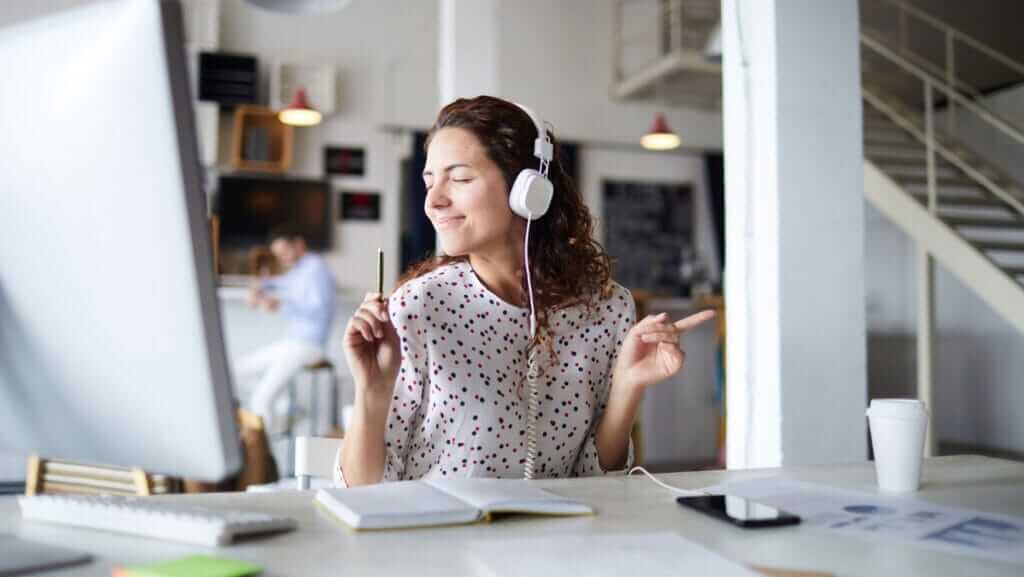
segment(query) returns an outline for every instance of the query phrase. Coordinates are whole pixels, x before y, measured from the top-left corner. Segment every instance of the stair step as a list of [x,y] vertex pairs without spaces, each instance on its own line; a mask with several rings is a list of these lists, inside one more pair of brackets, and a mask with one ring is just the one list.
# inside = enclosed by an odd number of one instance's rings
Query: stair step
[[1024,267],[1001,267],[1005,272],[1011,276],[1017,277],[1024,276]]
[[927,161],[924,151],[909,151],[916,154],[909,154],[905,151],[881,151],[877,149],[864,149],[864,155],[872,162],[880,166],[887,164],[906,166],[924,166]]
[[[967,178],[959,176],[949,177],[951,176],[936,176],[936,184],[939,186],[949,186],[947,187],[958,186],[962,187],[971,186],[977,186],[977,183]],[[902,184],[922,184],[927,185],[927,175],[921,174],[898,174],[891,177]]]
[[897,129],[889,128],[891,129],[865,129],[863,134],[865,140],[870,140],[874,142],[880,142],[901,144],[909,142],[919,142],[911,136]]
[[871,115],[865,114],[862,118],[862,123],[865,128],[870,126],[877,127],[888,127],[890,128],[898,126],[890,119],[883,115]]
[[[923,163],[894,164],[892,163],[878,163],[878,166],[892,178],[897,178],[901,176],[916,177],[927,177],[927,166]],[[939,178],[967,178],[956,168],[947,164],[942,164],[936,163],[936,176]]]
[[997,240],[972,240],[971,243],[981,250],[986,251],[1019,252],[1024,252],[1024,242],[1005,241]]
[[900,144],[906,142],[918,142],[914,137],[896,127],[890,127],[886,128],[866,128],[864,131],[864,139],[879,142],[892,142]]
[[1017,219],[1008,220],[981,218],[974,217],[948,216],[942,218],[951,227],[966,228],[1015,229],[1024,230],[1024,221]]
[[866,134],[863,142],[866,147],[870,147],[874,146],[897,149],[908,150],[924,150],[924,146],[920,142],[915,139],[903,139],[899,140],[891,139],[881,139]]
[[863,126],[865,129],[869,128],[899,128],[898,125],[888,118],[881,116],[871,116],[865,115],[862,119]]
[[[976,197],[960,195],[946,195],[938,194],[937,201],[939,206],[960,207],[1004,207],[1003,203],[987,197]],[[915,193],[911,195],[923,204],[927,203],[927,194]]]
[[[909,168],[917,167],[924,168],[926,163],[926,159],[922,158],[906,156],[879,156],[872,154],[866,154],[870,160],[884,170],[888,168]],[[941,163],[936,166],[951,167],[948,163]]]

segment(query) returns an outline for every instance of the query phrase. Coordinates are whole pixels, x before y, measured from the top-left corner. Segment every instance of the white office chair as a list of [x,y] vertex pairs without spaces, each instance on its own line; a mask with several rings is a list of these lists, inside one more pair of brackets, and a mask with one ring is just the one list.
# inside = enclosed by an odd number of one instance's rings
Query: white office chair
[[336,457],[343,444],[343,439],[337,438],[315,437],[300,437],[295,438],[295,455],[294,468],[297,481],[297,489],[302,490],[309,489],[312,478],[333,479],[333,468],[336,461]]

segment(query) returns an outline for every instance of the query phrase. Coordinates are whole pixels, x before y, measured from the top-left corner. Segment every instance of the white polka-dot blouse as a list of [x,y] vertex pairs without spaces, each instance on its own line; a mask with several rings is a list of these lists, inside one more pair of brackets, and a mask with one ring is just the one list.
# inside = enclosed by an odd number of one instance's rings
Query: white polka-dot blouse
[[[389,314],[401,340],[402,362],[385,430],[385,481],[433,478],[486,477],[523,478],[527,441],[527,347],[529,340],[529,309],[507,304],[483,285],[467,261],[447,265],[406,283],[389,298]],[[598,475],[605,473],[599,465],[595,441],[596,427],[607,402],[614,359],[635,319],[635,305],[629,291],[614,282],[610,297],[587,310],[581,305],[554,312],[549,318],[548,334],[554,338],[554,356],[540,355],[544,369],[538,384],[540,407],[538,414],[538,451],[534,469],[536,478]],[[336,463],[335,482],[344,487],[344,476]],[[634,457],[630,443],[627,467]]]

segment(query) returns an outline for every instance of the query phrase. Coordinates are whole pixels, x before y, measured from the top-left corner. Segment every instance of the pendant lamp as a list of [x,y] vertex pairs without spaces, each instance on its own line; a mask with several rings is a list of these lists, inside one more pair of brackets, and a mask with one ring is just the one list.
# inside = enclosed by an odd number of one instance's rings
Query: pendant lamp
[[652,150],[661,151],[674,149],[680,146],[680,137],[669,128],[663,113],[658,113],[649,132],[641,138],[641,144],[645,149]]
[[310,106],[307,100],[305,89],[301,87],[297,89],[293,98],[289,105],[278,113],[278,117],[281,122],[288,125],[304,127],[318,124],[321,122],[322,116],[320,112]]

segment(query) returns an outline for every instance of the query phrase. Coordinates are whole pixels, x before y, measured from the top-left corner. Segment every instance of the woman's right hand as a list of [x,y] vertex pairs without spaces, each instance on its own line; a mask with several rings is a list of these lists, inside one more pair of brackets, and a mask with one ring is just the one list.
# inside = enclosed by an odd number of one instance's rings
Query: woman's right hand
[[379,293],[368,293],[360,307],[353,316],[346,327],[343,342],[344,350],[349,367],[355,381],[357,400],[372,405],[364,408],[375,408],[386,413],[393,393],[401,362],[400,339],[388,316],[388,304]]

